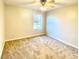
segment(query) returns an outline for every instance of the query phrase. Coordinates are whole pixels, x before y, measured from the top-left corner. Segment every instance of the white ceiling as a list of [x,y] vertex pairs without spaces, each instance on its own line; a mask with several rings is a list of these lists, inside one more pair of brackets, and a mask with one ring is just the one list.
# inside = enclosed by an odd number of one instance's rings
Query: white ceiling
[[[5,0],[3,1],[7,4],[16,4],[23,3],[27,3],[25,4],[30,3],[36,1],[41,1],[39,0]],[[73,4],[77,3],[77,0],[55,0],[55,2],[60,3],[69,4]],[[51,0],[47,0],[49,1]]]
[[[32,3],[37,1],[38,2],[41,0],[4,0],[5,4],[12,5],[14,5],[24,7],[30,7],[35,9],[39,9],[40,6],[38,5],[32,5]],[[61,4],[66,5],[70,5],[77,4],[77,0],[55,0],[55,2],[60,4],[63,5]],[[52,8],[46,8],[50,10]],[[48,0],[46,1],[50,1],[52,0]]]

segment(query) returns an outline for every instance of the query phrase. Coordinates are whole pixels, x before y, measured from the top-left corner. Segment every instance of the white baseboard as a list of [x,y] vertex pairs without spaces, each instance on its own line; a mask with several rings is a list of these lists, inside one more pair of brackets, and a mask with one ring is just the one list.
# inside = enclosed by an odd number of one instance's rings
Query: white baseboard
[[18,40],[26,38],[34,37],[42,35],[45,35],[45,33],[41,33],[41,34],[30,35],[28,36],[16,38],[10,39],[6,39],[5,42],[9,41]]
[[70,43],[64,41],[58,38],[54,37],[53,37],[48,34],[47,36],[48,36],[61,42],[74,48],[78,49],[78,47]]

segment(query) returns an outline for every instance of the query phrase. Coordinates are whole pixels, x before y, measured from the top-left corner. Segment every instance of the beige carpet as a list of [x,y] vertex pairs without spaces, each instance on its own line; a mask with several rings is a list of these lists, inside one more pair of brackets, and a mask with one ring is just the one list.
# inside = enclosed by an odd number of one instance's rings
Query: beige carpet
[[3,55],[1,59],[77,59],[77,49],[70,47],[56,40],[46,36],[39,36],[41,37],[37,37],[30,39],[25,39],[13,41],[6,42],[4,50]]

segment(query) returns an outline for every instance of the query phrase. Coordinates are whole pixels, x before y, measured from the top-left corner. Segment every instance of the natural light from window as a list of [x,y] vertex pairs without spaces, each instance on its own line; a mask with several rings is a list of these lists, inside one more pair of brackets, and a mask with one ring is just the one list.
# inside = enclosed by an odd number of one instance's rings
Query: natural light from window
[[34,31],[38,31],[42,30],[42,15],[40,14],[33,14],[34,20],[34,25],[33,23],[34,27],[33,25]]

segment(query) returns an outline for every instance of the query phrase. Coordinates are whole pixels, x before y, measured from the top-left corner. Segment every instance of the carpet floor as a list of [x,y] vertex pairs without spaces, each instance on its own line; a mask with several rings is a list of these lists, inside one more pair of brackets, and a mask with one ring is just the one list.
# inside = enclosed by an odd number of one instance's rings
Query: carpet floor
[[6,42],[5,45],[2,57],[1,59],[77,59],[78,58],[77,53],[78,52],[77,49],[74,48],[66,45],[62,43],[61,42],[51,38],[47,36],[41,36],[39,37],[31,38],[18,40],[10,41]]

